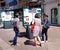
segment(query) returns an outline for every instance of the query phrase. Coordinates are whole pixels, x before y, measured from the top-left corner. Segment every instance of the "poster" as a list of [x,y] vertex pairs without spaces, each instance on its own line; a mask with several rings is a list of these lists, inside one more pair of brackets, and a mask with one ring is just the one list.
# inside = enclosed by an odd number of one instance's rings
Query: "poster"
[[24,26],[27,25],[29,25],[29,14],[28,13],[29,9],[26,7],[23,8],[23,12],[24,20],[23,18],[24,22]]
[[14,12],[12,11],[8,11],[6,12],[2,12],[1,15],[2,21],[11,21],[14,14]]
[[23,7],[23,19],[24,25],[23,23],[24,26],[31,25],[31,23],[33,20],[36,13],[38,13],[41,17],[41,8],[35,8],[29,7],[31,8],[27,7]]
[[1,12],[1,17],[2,21],[5,21],[6,17],[6,13],[5,12]]

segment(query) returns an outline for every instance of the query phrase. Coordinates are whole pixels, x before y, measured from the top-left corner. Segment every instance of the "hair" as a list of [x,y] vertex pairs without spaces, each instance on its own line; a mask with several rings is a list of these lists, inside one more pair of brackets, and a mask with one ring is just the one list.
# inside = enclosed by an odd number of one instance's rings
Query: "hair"
[[15,15],[15,18],[18,18],[18,15]]
[[48,16],[45,12],[44,15],[43,13],[44,17],[48,17]]
[[37,12],[35,15],[35,18],[40,18],[39,14]]

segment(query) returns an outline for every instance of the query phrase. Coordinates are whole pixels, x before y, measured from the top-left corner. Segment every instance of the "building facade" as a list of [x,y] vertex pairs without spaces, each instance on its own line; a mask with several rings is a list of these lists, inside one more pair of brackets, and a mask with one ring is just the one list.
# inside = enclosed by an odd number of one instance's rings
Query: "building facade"
[[44,11],[47,15],[48,14],[50,22],[52,25],[60,25],[60,0],[54,0],[46,2],[44,4]]
[[5,7],[6,3],[5,4],[5,0],[0,0],[0,8],[3,7],[1,8]]

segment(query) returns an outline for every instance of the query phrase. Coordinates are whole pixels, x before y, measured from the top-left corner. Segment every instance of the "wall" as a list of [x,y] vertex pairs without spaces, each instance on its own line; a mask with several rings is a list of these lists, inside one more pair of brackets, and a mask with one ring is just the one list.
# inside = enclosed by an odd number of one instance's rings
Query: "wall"
[[[58,10],[58,2],[49,2],[51,3],[46,3],[44,6],[44,12],[48,14],[50,22],[51,24],[51,9],[53,8],[57,8]],[[58,17],[59,17],[59,16],[58,15]],[[59,22],[58,21],[58,23],[59,23]]]
[[18,7],[17,0],[6,0],[6,5],[10,4],[9,5],[9,6],[6,7],[13,9],[17,9]]
[[56,0],[43,0],[46,2],[51,2]]

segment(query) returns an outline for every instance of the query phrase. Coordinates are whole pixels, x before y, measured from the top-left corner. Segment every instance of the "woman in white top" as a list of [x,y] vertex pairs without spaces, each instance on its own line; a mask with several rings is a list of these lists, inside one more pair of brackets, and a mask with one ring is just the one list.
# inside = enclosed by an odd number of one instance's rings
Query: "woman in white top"
[[[41,40],[39,36],[40,28],[41,23],[41,19],[39,15],[37,14],[35,14],[34,22],[35,24],[33,32],[34,40],[34,46],[38,45],[37,44],[37,41],[38,41],[40,46],[41,46]],[[38,40],[37,40],[37,39],[38,39]]]

